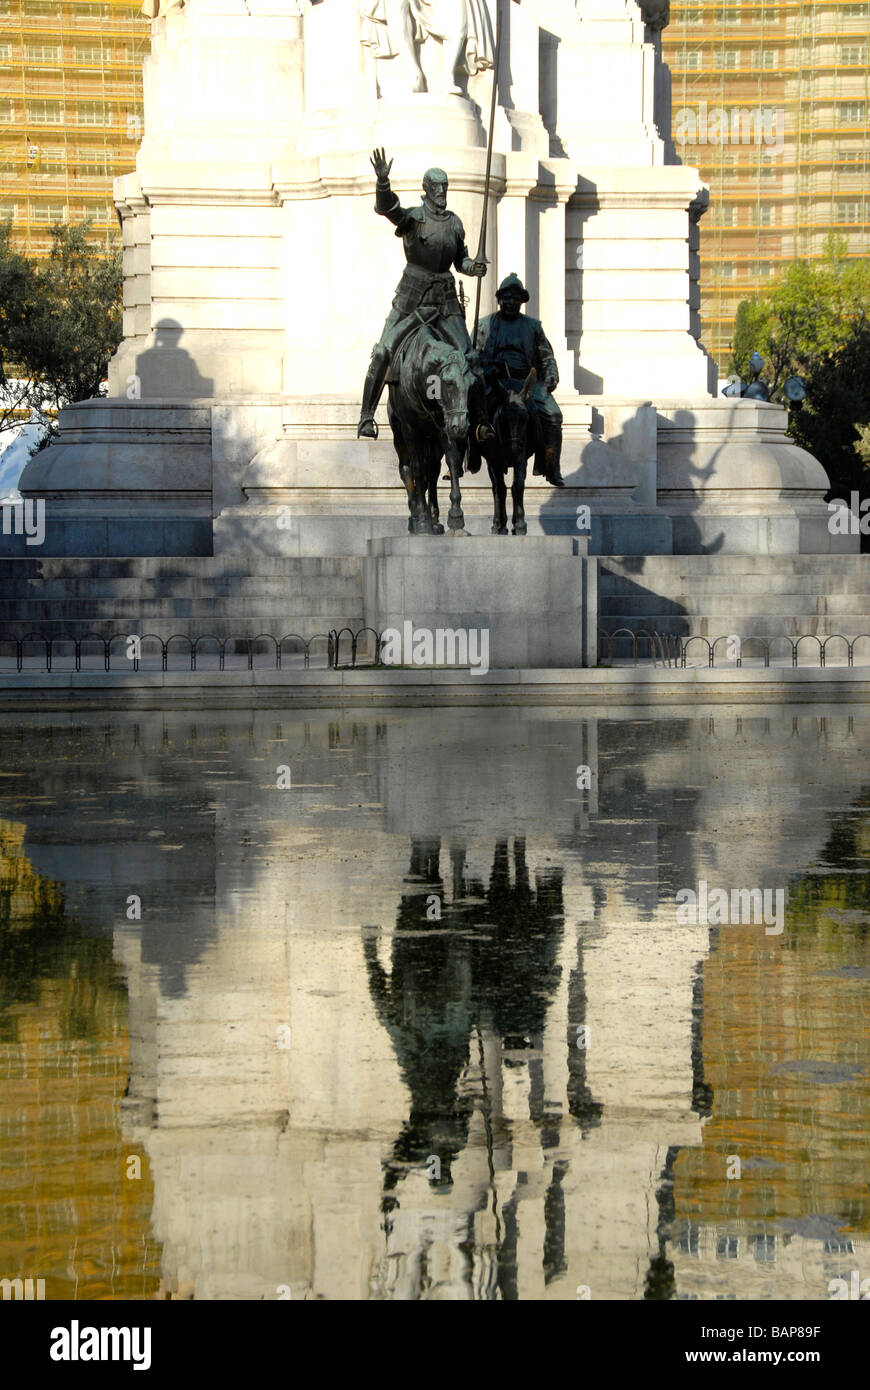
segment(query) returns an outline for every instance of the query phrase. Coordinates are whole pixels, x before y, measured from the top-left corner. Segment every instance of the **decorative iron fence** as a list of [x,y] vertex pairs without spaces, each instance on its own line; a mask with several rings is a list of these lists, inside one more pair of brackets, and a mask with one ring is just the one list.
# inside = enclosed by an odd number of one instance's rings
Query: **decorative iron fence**
[[30,631],[15,637],[0,635],[0,669],[30,670],[59,671],[152,669],[167,672],[172,657],[179,657],[191,671],[261,668],[283,670],[295,659],[307,670],[319,656],[328,669],[354,668],[361,665],[380,665],[381,636],[371,628],[345,628],[307,638],[292,633],[279,638],[265,632],[252,637],[218,637],[210,633],[194,637],[181,633],[164,638],[156,634],[115,633],[110,636],[92,633],[74,637]]
[[[621,650],[630,651],[633,665],[638,666],[641,660],[651,661],[653,665],[685,669],[692,644],[700,644],[706,651],[708,668],[716,668],[717,647],[734,643],[735,634],[728,634],[712,639],[697,635],[687,637],[654,631],[621,628],[611,632],[599,629],[599,665],[612,665],[617,642]],[[851,639],[839,634],[820,637],[814,634],[805,634],[793,638],[783,635],[770,638],[755,637],[739,638],[738,655],[726,658],[737,669],[743,668],[747,660],[762,661],[764,668],[769,668],[772,660],[789,659],[792,667],[798,667],[803,643],[815,643],[815,648],[810,648],[813,657],[817,655],[820,669],[827,666],[829,645],[840,643],[839,651],[849,668],[854,667],[857,645],[865,641],[867,658],[870,662],[870,634],[861,634]]]
[[[240,669],[286,669],[294,662],[309,670],[313,661],[333,670],[381,667],[382,634],[367,626],[357,630],[347,627],[304,638],[298,634],[219,638],[212,633],[199,636],[115,633],[110,636],[93,633],[74,637],[30,631],[15,637],[0,635],[0,670],[32,671],[145,670],[167,671],[174,656],[190,671]],[[621,628],[611,632],[599,628],[599,666],[611,666],[615,660],[629,660],[636,667],[643,663],[683,670],[696,645],[706,656],[706,666],[714,669],[736,634],[723,635],[711,640],[699,635],[686,637],[642,629]],[[862,634],[850,639],[838,633],[823,637],[808,633],[797,637],[741,638],[737,656],[725,658],[736,669],[753,660],[768,668],[773,660],[787,660],[795,669],[806,650],[822,669],[838,655],[852,669],[860,643],[866,643],[866,659],[870,663],[870,634]]]
[[[361,664],[377,666],[382,664],[380,660],[382,639],[382,635],[367,626],[354,633],[349,627],[331,633],[330,637],[334,642],[334,660],[330,663],[334,669],[341,669],[347,666],[354,668],[359,664],[358,659],[360,655],[360,639],[364,639],[367,634],[371,634],[374,640],[372,652],[363,654],[370,657]],[[349,640],[350,648],[350,662],[342,662],[342,639],[346,633]]]

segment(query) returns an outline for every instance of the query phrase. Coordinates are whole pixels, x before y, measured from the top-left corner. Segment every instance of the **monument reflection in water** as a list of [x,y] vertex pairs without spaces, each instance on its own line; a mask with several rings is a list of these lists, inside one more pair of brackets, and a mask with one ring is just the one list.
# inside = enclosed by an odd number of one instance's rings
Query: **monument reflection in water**
[[[186,715],[2,719],[0,1061],[7,1088],[0,1157],[11,1178],[0,1237],[3,1266],[46,1279],[46,1297],[633,1299],[748,1297],[828,1299],[830,1280],[870,1274],[866,1170],[868,945],[870,810],[865,782],[870,718],[786,711],[622,719],[532,710]],[[730,889],[788,888],[786,927],[679,925],[675,895],[702,882]]]

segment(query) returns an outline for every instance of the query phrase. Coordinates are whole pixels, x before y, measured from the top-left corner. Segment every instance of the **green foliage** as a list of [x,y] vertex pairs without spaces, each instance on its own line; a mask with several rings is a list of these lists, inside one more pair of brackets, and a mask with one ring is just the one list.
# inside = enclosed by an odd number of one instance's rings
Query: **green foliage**
[[27,364],[38,378],[48,399],[55,408],[97,396],[111,356],[122,338],[122,276],[120,248],[108,258],[88,241],[89,223],[70,226],[56,226],[52,229],[53,245],[48,261],[37,271],[37,305],[29,324]]
[[853,324],[844,343],[834,351],[817,359],[807,371],[808,400],[792,417],[791,433],[797,442],[816,456],[829,473],[833,494],[848,500],[851,489],[857,489],[862,496],[870,494],[870,350],[870,324],[862,321]]
[[833,234],[826,240],[823,260],[816,262],[797,261],[786,267],[768,293],[743,302],[738,309],[732,352],[732,370],[747,379],[749,358],[755,349],[767,360],[763,376],[775,396],[789,375],[810,375],[819,361],[841,349],[854,329],[863,323],[870,308],[870,259],[848,259],[846,239]]
[[48,260],[41,264],[31,263],[11,246],[8,224],[0,229],[0,390],[5,398],[0,405],[0,428],[11,422],[13,408],[32,408],[49,425],[48,413],[68,404],[98,395],[110,358],[122,337],[121,250],[109,256],[89,241],[90,223],[52,227],[53,244]]
[[747,380],[749,355],[756,349],[766,359],[762,377],[771,388],[771,399],[781,399],[781,388],[790,375],[802,375],[807,389],[806,403],[791,412],[790,433],[797,443],[813,454],[825,467],[831,482],[831,495],[848,500],[853,489],[863,497],[870,495],[870,258],[847,259],[845,239],[832,235],[827,239],[824,258],[817,263],[795,262],[786,268],[767,294],[744,302],[738,310],[733,347],[732,369]]
[[32,406],[32,382],[27,378],[23,379],[20,364],[29,315],[36,302],[35,272],[28,260],[15,249],[11,242],[11,222],[0,223],[0,430],[13,423],[15,410]]
[[855,441],[854,446],[855,451],[862,460],[866,468],[870,468],[870,425],[866,425],[858,427],[858,432],[859,438]]

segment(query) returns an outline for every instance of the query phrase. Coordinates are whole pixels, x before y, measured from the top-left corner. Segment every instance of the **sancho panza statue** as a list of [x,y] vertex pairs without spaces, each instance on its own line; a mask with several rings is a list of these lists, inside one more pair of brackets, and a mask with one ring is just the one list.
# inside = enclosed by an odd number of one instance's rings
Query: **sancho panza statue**
[[521,305],[528,302],[530,296],[519,277],[512,272],[502,282],[496,292],[499,311],[482,320],[479,327],[476,345],[480,353],[480,365],[490,393],[490,406],[494,409],[500,385],[519,389],[531,370],[535,369],[537,381],[530,403],[536,414],[540,432],[541,450],[537,453],[533,472],[543,475],[554,486],[564,486],[560,467],[563,416],[552,394],[559,382],[558,368],[552,347],[545,335],[540,321],[520,311]]
[[392,160],[387,163],[383,149],[374,151],[371,161],[377,175],[375,210],[391,222],[402,239],[407,262],[381,336],[373,350],[363,392],[358,438],[378,438],[374,417],[387,377],[393,354],[408,332],[421,321],[416,311],[422,308],[437,311],[429,316],[432,326],[442,337],[474,361],[475,357],[450,266],[468,276],[481,277],[486,274],[486,262],[472,260],[468,253],[463,226],[458,216],[446,208],[447,174],[439,168],[430,168],[423,177],[423,202],[414,208],[402,208],[390,187],[389,176]]

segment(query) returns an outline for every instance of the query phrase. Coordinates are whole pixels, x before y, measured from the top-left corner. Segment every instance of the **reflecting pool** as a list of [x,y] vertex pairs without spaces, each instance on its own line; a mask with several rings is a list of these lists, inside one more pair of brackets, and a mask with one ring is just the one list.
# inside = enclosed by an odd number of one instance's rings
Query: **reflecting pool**
[[870,714],[769,707],[699,715],[534,709],[246,711],[0,716],[0,1277],[43,1279],[46,1299],[830,1299],[835,1280],[870,1279],[868,1016],[870,1012]]

